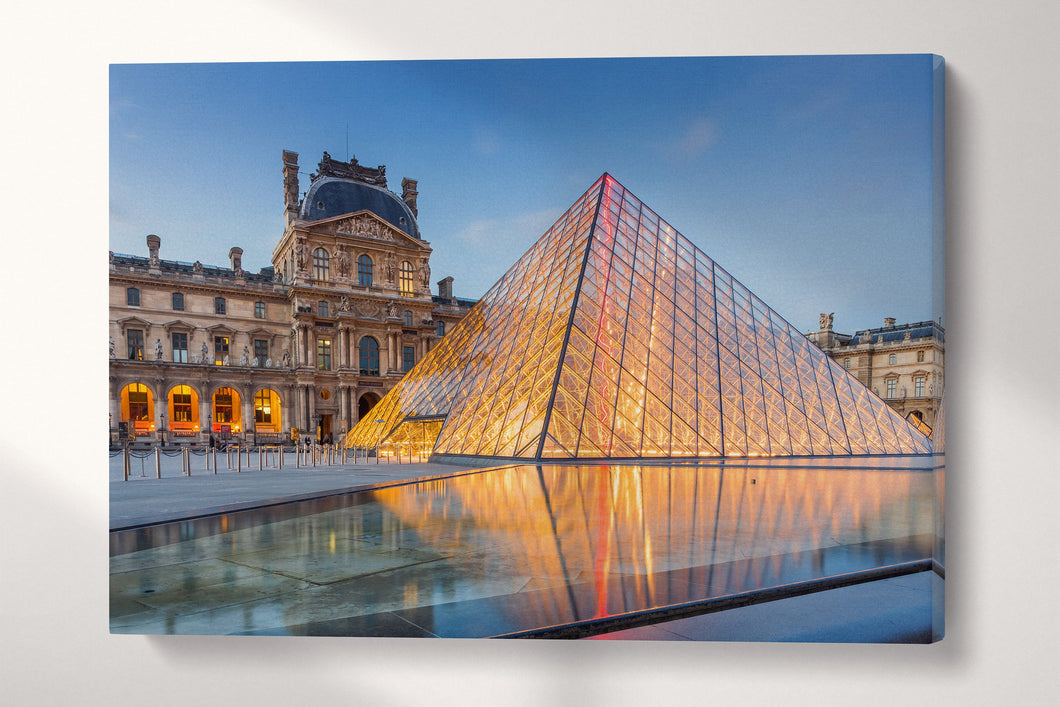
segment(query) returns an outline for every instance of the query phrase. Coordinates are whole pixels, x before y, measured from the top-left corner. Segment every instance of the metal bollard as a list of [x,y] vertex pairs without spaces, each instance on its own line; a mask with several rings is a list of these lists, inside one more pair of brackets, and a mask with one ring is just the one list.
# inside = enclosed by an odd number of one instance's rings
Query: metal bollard
[[155,449],[155,456],[156,476],[157,480],[161,478],[160,457],[160,448],[156,446]]
[[228,470],[232,470],[231,445],[226,446],[227,466]]
[[[215,476],[217,472],[216,447],[211,449],[213,460],[213,472]],[[208,456],[209,458],[209,453]]]
[[123,447],[123,480],[127,481],[129,477],[131,469],[130,450],[127,442]]
[[242,457],[241,450],[237,449],[236,454],[236,458],[237,464],[236,469],[237,473],[241,473]]
[[263,453],[262,449],[259,445],[258,449],[259,455],[258,463],[259,461],[259,470],[260,472],[263,468],[263,463],[262,459]]
[[278,466],[281,471],[283,468],[283,462],[284,448],[282,442],[278,449]]

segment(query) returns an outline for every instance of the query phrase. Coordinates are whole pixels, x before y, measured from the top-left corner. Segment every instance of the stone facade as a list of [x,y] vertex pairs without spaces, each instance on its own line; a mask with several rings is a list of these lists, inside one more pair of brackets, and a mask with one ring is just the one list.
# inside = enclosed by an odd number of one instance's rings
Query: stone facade
[[930,427],[934,427],[943,397],[945,340],[942,324],[929,321],[897,325],[894,318],[885,318],[883,327],[856,331],[852,336],[833,331],[833,314],[821,314],[820,331],[808,333],[807,337],[815,343],[834,360],[852,373],[865,385],[904,417],[913,414]]
[[[299,199],[297,153],[283,151],[286,227],[272,254],[272,265],[252,274],[242,269],[242,249],[231,248],[229,268],[160,259],[161,238],[147,235],[148,257],[110,254],[110,414],[112,437],[116,438],[120,424],[141,439],[202,442],[212,435],[262,441],[288,437],[294,428],[302,436],[339,438],[362,416],[469,311],[474,302],[453,297],[451,276],[439,282],[439,296],[430,290],[430,244],[420,238],[416,215],[417,182],[404,179],[402,198],[386,190],[385,166],[374,169],[333,161],[326,153],[305,197],[315,199],[316,212]],[[353,210],[320,218],[306,218],[339,207]],[[314,190],[317,180],[326,180],[328,191]]]

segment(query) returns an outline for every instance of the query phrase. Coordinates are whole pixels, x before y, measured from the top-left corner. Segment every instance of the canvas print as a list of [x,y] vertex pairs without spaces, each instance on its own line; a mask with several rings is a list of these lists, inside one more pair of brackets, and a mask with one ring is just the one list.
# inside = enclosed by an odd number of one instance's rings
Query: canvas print
[[112,633],[362,637],[931,643],[944,637],[945,549],[944,61],[935,55],[881,55],[227,64],[113,65],[110,72],[110,629]]

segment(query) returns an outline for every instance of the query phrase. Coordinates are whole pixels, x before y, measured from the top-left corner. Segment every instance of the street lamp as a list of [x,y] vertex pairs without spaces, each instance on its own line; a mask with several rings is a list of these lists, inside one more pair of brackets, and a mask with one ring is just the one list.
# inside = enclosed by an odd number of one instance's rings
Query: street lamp
[[160,414],[161,420],[161,427],[160,431],[161,437],[161,443],[164,447],[165,443],[165,418],[166,416],[164,412]]

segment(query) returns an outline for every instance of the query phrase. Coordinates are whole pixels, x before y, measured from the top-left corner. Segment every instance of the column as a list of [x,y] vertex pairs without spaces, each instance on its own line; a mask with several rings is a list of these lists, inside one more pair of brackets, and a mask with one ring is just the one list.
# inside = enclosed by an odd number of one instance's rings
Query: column
[[253,394],[254,388],[252,384],[249,386],[245,386],[241,392],[242,422],[242,429],[244,438],[248,441],[253,441],[255,425],[253,409]]
[[212,421],[211,408],[212,396],[208,389],[204,388],[199,391],[199,407],[198,411],[199,415],[199,429],[201,434],[207,439],[212,432]]

